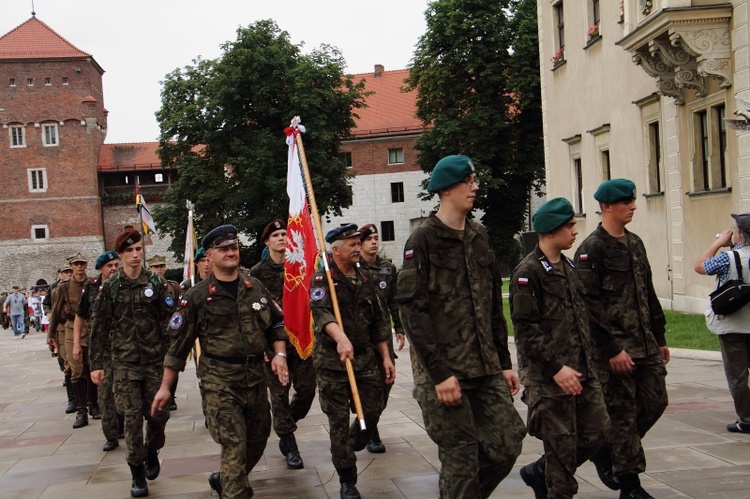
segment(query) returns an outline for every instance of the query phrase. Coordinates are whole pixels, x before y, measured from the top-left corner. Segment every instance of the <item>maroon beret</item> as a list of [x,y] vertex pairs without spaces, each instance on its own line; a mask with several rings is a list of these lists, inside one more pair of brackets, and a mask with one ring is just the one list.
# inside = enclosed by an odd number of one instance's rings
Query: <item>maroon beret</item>
[[118,253],[122,253],[123,250],[129,246],[141,241],[141,233],[134,229],[130,229],[122,232],[117,237],[115,243],[114,248]]
[[367,224],[358,229],[361,234],[360,239],[361,237],[361,241],[363,241],[373,234],[377,234],[378,232],[376,225],[372,224]]
[[264,243],[272,233],[278,230],[286,230],[287,226],[286,222],[280,219],[277,219],[272,221],[264,228],[262,232],[261,239]]

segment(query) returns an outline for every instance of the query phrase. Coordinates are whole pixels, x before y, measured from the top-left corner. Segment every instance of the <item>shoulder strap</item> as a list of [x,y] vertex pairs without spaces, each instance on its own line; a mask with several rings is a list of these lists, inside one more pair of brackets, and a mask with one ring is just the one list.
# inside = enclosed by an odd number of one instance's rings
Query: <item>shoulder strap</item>
[[738,252],[733,250],[732,252],[734,257],[735,262],[738,274],[738,278],[740,281],[744,281],[743,278],[741,261]]

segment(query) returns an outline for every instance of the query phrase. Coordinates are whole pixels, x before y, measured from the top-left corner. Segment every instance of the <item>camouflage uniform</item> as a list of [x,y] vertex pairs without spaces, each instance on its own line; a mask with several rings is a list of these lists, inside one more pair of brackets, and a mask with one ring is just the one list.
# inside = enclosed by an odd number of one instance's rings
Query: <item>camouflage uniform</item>
[[251,491],[247,476],[263,454],[271,426],[264,367],[264,351],[277,341],[286,339],[281,309],[268,296],[265,287],[253,277],[239,277],[237,299],[212,275],[194,286],[180,299],[179,307],[170,320],[169,327],[176,337],[164,361],[164,366],[179,371],[184,370],[187,357],[197,338],[200,342],[202,353],[197,373],[202,382],[206,403],[208,427],[215,442],[221,445],[221,484],[224,498],[250,497]]
[[[659,347],[666,345],[665,334],[666,320],[653,287],[651,270],[643,243],[638,236],[626,230],[625,244],[607,233],[601,225],[582,242],[577,251],[575,262],[587,299],[593,343],[593,357],[598,379],[601,383],[612,427],[609,437],[614,471],[617,475],[636,474],[645,471],[646,463],[641,439],[662,415],[668,403],[665,379],[666,373]],[[611,372],[608,360],[623,351],[627,352],[635,363],[631,375],[619,375]]]
[[[501,372],[513,368],[507,342],[507,327],[502,313],[501,276],[485,230],[479,224],[467,219],[463,237],[432,215],[413,232],[405,246],[404,265],[398,276],[398,296],[401,319],[410,342],[415,386],[414,395],[420,405],[428,434],[438,446],[441,463],[440,490],[442,498],[487,497],[510,471],[520,452],[525,429]],[[435,386],[452,376],[458,379],[462,392],[462,405],[451,408],[437,401]]]
[[[286,345],[287,363],[290,375],[290,385],[284,386],[280,383],[277,376],[272,372],[270,364],[267,364],[267,373],[273,417],[274,430],[278,436],[294,433],[297,429],[296,422],[304,418],[311,408],[315,395],[315,370],[311,355],[306,359],[301,359],[297,350],[288,340]],[[265,285],[269,295],[277,304],[282,305],[284,278],[284,265],[275,263],[271,258],[266,258],[258,263],[249,270],[250,275],[258,279]],[[290,403],[289,396],[290,386],[294,387],[294,395]]]
[[[150,412],[153,399],[160,386],[163,373],[163,360],[171,339],[166,330],[166,324],[174,308],[173,298],[168,294],[166,280],[152,271],[142,271],[136,279],[131,279],[121,270],[102,284],[93,308],[93,321],[90,338],[90,357],[92,370],[102,370],[105,366],[105,353],[111,342],[112,364],[116,410],[124,416],[125,437],[128,450],[126,460],[130,466],[142,466],[147,454],[146,448],[157,450],[163,447],[165,440],[164,429],[170,413],[163,410],[152,416]],[[147,422],[144,448],[143,425],[144,416]]]
[[[561,261],[564,272],[550,262],[538,246],[514,270],[510,284],[511,315],[514,325],[520,376],[524,389],[523,401],[529,406],[528,419],[528,433],[543,441],[548,497],[571,498],[578,492],[578,485],[574,476],[577,468],[605,441],[609,423],[601,388],[590,360],[591,342],[588,323],[588,317],[582,285],[571,261],[563,255]],[[579,395],[567,395],[557,384],[553,378],[565,365],[581,373],[580,382],[584,390]]]
[[315,324],[315,340],[313,351],[321,409],[328,416],[331,445],[332,461],[342,479],[342,471],[356,469],[356,456],[353,449],[361,450],[371,438],[383,408],[383,383],[376,353],[376,344],[390,339],[391,335],[386,313],[371,282],[359,269],[355,268],[355,282],[343,274],[332,260],[330,264],[344,330],[354,350],[354,358],[352,364],[364,414],[366,431],[350,432],[350,414],[353,404],[345,364],[341,362],[337,349],[337,344],[324,329],[327,324],[335,321],[326,274],[318,271],[312,278],[310,296],[310,306]]
[[[120,433],[120,423],[115,405],[113,386],[111,358],[111,332],[103,344],[104,348],[102,355],[104,376],[101,385],[97,387],[98,404],[101,411],[101,419],[102,431],[106,440],[116,440]],[[95,278],[91,279],[86,286],[77,310],[76,315],[87,321],[91,321],[91,311],[98,294],[101,283],[102,275],[100,274]]]

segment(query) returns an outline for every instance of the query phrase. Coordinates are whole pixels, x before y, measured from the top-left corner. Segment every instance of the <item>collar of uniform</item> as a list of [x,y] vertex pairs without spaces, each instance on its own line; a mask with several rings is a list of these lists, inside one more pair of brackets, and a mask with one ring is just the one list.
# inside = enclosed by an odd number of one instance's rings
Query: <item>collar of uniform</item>
[[[338,267],[333,259],[329,262],[329,266],[331,273],[332,279],[338,282],[342,282],[351,285],[351,281]],[[354,268],[356,277],[363,282],[367,282],[368,280],[365,274],[359,267],[355,265]]]
[[[542,266],[546,272],[560,274],[555,264],[552,264],[546,255],[542,252],[537,243],[537,245],[533,251],[535,258]],[[572,261],[567,257],[561,253],[560,257],[563,264],[567,264],[570,268],[574,269],[575,267]]]
[[449,227],[442,222],[436,215],[436,213],[432,212],[426,221],[435,228],[439,237],[461,240],[465,242],[471,241],[476,234],[477,230],[474,224],[476,223],[466,217],[465,223],[463,239],[459,238],[457,230]]

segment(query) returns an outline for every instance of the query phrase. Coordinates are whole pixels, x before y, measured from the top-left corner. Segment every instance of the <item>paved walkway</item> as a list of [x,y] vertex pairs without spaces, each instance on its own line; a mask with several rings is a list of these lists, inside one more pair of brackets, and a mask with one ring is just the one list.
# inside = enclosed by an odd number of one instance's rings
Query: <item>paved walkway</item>
[[[128,498],[131,478],[124,457],[124,445],[108,454],[101,450],[104,440],[98,420],[77,431],[71,428],[75,415],[65,415],[66,395],[58,365],[44,345],[42,334],[34,332],[23,340],[13,340],[10,330],[0,332],[0,498]],[[734,498],[750,497],[750,435],[730,434],[724,428],[733,418],[733,409],[718,354],[674,352],[668,375],[670,407],[645,440],[649,471],[641,482],[657,498],[690,497]],[[398,378],[379,428],[388,451],[384,454],[358,453],[359,489],[365,498],[437,498],[438,452],[422,427],[421,413],[411,396],[412,380],[408,353],[404,352],[397,364]],[[167,443],[160,455],[163,461],[161,476],[149,485],[150,497],[187,498],[211,498],[206,477],[219,466],[218,448],[204,427],[194,369],[190,367],[181,377],[177,392],[178,407],[167,425]],[[275,434],[269,440],[265,455],[249,478],[258,498],[338,498],[338,481],[330,460],[326,420],[316,400],[310,414],[301,424],[296,436],[305,462],[304,470],[288,471],[278,449]],[[540,442],[528,436],[515,469],[491,497],[532,498],[533,494],[519,477],[517,468],[538,458],[542,449]],[[579,470],[580,498],[616,498],[619,494],[605,488],[597,479],[594,467],[588,462]],[[525,407],[518,400],[515,404],[525,420]]]

